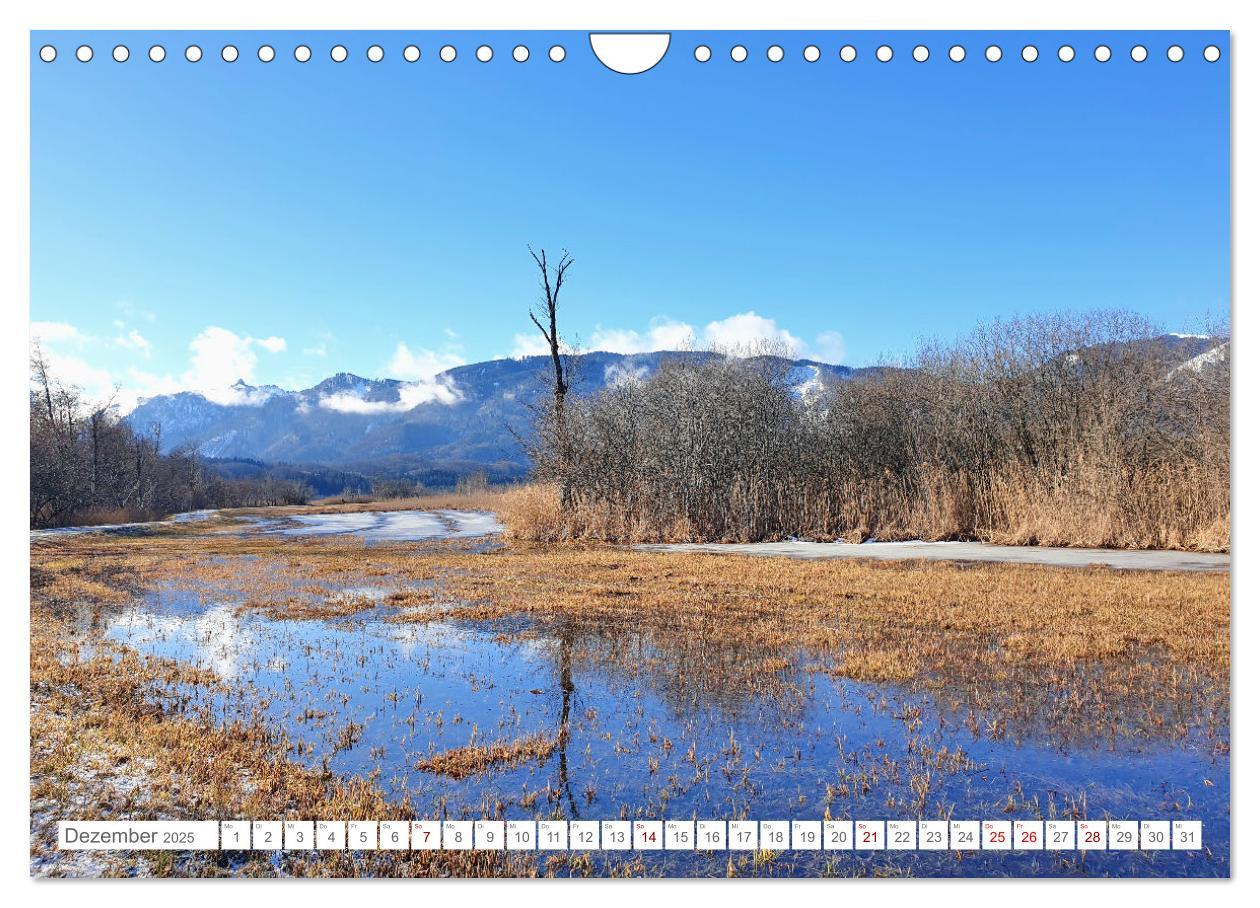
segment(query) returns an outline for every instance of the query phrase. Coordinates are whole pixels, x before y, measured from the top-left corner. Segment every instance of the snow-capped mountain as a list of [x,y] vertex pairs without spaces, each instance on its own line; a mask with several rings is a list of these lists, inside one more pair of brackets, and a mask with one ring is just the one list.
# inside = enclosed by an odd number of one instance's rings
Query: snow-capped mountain
[[[514,433],[527,433],[532,416],[530,406],[550,395],[548,357],[502,359],[456,367],[423,382],[369,379],[343,371],[307,389],[291,391],[272,386],[254,387],[238,381],[225,400],[213,401],[198,393],[185,392],[146,399],[127,417],[137,430],[147,432],[159,426],[163,451],[190,446],[206,457],[295,464],[321,464],[376,473],[436,472],[451,476],[483,468],[498,478],[523,474],[528,464]],[[626,354],[591,352],[570,358],[573,393],[586,396],[602,388],[649,377],[668,357],[705,358],[713,354],[693,352]],[[1151,350],[1165,365],[1170,379],[1228,365],[1228,341],[1204,336],[1170,334],[1133,342]],[[863,370],[804,360],[780,363],[795,393],[807,403],[820,398],[828,382],[845,379]]]
[[[254,387],[238,381],[229,402],[214,402],[197,393],[185,392],[146,399],[127,417],[140,432],[159,427],[164,451],[190,446],[205,456],[292,463],[331,464],[403,470],[423,466],[460,470],[491,466],[499,474],[523,472],[527,460],[512,433],[527,429],[531,416],[527,405],[548,395],[548,357],[497,360],[456,367],[420,383],[338,373],[309,388],[292,392],[273,386]],[[706,353],[652,353],[627,355],[594,351],[571,358],[573,393],[590,394],[605,386],[648,377],[666,357],[707,357]],[[845,379],[854,369],[803,360],[784,365],[802,397],[815,395],[827,379]]]

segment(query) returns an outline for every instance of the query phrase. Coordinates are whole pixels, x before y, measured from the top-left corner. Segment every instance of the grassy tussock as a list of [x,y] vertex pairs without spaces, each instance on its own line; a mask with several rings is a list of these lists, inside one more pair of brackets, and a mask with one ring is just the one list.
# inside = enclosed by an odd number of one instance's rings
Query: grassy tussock
[[416,766],[418,770],[448,777],[457,780],[484,773],[493,768],[515,766],[532,761],[543,762],[555,752],[561,743],[557,737],[534,733],[510,742],[497,741],[484,744],[474,742],[464,747],[442,753],[419,761]]

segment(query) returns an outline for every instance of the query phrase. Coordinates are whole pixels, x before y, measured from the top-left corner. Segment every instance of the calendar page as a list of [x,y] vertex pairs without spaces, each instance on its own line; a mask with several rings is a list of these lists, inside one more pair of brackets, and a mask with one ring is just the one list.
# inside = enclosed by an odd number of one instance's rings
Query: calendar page
[[673,877],[1229,877],[1231,860],[1230,35],[1227,31],[583,30],[242,30],[29,32],[30,875],[34,877]]

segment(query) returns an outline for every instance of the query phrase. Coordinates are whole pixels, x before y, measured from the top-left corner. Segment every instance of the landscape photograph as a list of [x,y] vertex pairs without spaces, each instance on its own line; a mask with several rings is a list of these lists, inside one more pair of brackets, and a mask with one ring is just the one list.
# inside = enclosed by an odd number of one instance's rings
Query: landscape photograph
[[[35,32],[31,34],[30,569],[30,874],[34,877],[1230,877],[1231,372],[1229,35],[1215,32],[672,32],[654,65],[629,75],[587,32]],[[61,848],[58,826],[69,821],[220,821],[220,848]],[[1191,848],[1123,837],[1147,821],[1200,830]],[[1111,830],[1108,848],[1040,838],[1092,820]],[[500,847],[451,845],[463,825],[508,833]],[[292,821],[341,837],[293,847]],[[878,822],[878,840],[813,840]],[[657,824],[671,844],[621,841]],[[957,830],[974,821],[985,842],[958,848]],[[993,844],[990,828],[1038,836]],[[260,844],[273,821],[286,846]]]

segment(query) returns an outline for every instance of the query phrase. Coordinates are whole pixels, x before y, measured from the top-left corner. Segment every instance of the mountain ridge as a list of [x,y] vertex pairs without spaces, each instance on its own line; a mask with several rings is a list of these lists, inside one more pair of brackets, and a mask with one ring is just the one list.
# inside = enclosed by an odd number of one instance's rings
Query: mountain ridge
[[[319,465],[357,470],[371,475],[457,477],[480,470],[500,480],[525,475],[529,462],[517,439],[529,432],[533,405],[550,395],[550,357],[532,356],[459,365],[421,382],[369,378],[342,370],[302,390],[286,390],[273,385],[233,384],[237,401],[219,404],[192,390],[145,399],[126,417],[138,432],[159,428],[163,452],[186,447],[214,460],[251,460],[274,464]],[[571,386],[575,395],[588,395],[619,382],[646,378],[668,360],[703,362],[719,354],[691,351],[668,351],[628,354],[594,351],[569,356]],[[1129,343],[1153,344],[1169,364],[1170,376],[1183,369],[1197,370],[1217,360],[1229,340],[1204,336],[1167,334]],[[828,382],[841,381],[885,367],[854,368],[804,359],[766,357],[783,365],[794,391],[807,399]]]
[[[273,385],[252,386],[240,380],[232,386],[240,400],[218,404],[194,390],[143,399],[126,418],[140,432],[159,425],[162,450],[192,448],[207,458],[364,467],[375,464],[389,474],[439,470],[461,473],[484,467],[497,475],[523,474],[529,465],[515,435],[527,431],[532,414],[528,405],[550,393],[547,355],[485,361],[453,367],[424,382],[369,378],[342,370],[303,390],[286,390]],[[624,380],[645,378],[670,359],[707,359],[715,354],[685,351],[626,354],[595,351],[569,356],[574,394],[585,395]],[[776,358],[785,365],[794,384],[802,388],[827,380],[843,380],[864,370],[807,360]]]

